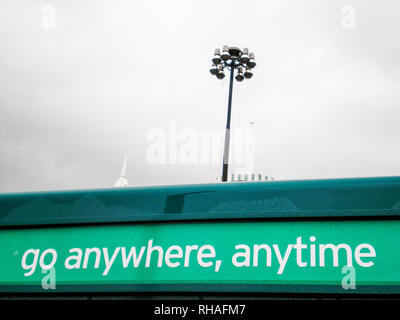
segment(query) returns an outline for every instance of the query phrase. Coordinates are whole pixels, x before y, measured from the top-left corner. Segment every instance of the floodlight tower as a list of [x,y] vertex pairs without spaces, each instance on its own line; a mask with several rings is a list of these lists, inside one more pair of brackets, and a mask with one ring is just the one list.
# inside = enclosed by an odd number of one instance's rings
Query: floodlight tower
[[230,126],[231,114],[232,100],[233,82],[235,69],[237,70],[237,74],[235,78],[238,82],[242,82],[243,80],[252,78],[253,74],[252,70],[256,65],[253,52],[249,52],[248,48],[244,48],[243,51],[236,47],[229,47],[224,45],[221,52],[219,48],[215,49],[214,55],[212,59],[212,66],[209,72],[220,80],[225,78],[225,69],[230,70],[230,79],[229,88],[228,105],[227,122],[226,126],[224,150],[223,161],[222,182],[226,182],[228,174],[229,147],[230,139]]

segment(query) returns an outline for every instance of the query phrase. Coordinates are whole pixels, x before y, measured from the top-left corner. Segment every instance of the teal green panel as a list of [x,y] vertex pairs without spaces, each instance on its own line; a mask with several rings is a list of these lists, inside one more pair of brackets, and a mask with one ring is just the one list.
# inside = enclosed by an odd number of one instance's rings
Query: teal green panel
[[286,181],[219,183],[212,184],[100,189],[0,194],[0,227],[42,225],[78,224],[97,223],[150,221],[164,221],[218,219],[274,218],[323,217],[345,217],[400,216],[400,177],[375,177],[371,178],[334,179]]
[[[150,223],[117,225],[98,225],[90,226],[2,230],[0,234],[0,253],[2,260],[0,267],[0,287],[20,285],[40,285],[47,273],[42,273],[40,258],[45,250],[52,249],[58,254],[54,265],[56,285],[111,285],[128,284],[161,285],[165,284],[200,285],[261,285],[313,285],[340,286],[347,273],[342,273],[345,266],[349,264],[354,268],[355,284],[359,286],[397,286],[400,281],[400,220],[301,221],[271,221],[243,222]],[[143,246],[143,256],[135,267],[131,261],[128,267],[123,267],[122,248],[128,253],[133,247],[139,252]],[[23,255],[30,249],[39,250],[35,271],[30,275],[24,276],[34,268],[22,267]],[[69,249],[78,248],[84,253],[77,269],[66,269],[65,260],[71,255]],[[234,248],[239,245],[245,245],[250,249],[249,264],[241,266],[234,265],[233,260],[234,255],[245,250]],[[254,245],[267,245],[271,249],[269,266],[267,262],[267,249],[259,251],[258,266],[254,265]],[[99,248],[100,252],[98,268],[96,268],[95,253],[90,256],[84,269],[84,257],[86,248]],[[279,273],[278,255],[275,247],[283,257],[288,249],[288,260]],[[115,261],[110,266],[109,272],[104,274],[106,267],[104,251],[110,259],[115,252]],[[158,250],[149,254],[149,243],[152,239],[152,247],[157,246],[162,252],[161,263],[158,267]],[[337,249],[337,267],[334,262],[335,255],[333,250],[328,248],[320,255],[320,246],[329,244]],[[212,256],[199,258],[199,249],[207,245],[215,251],[215,258],[210,250],[204,250],[203,254]],[[41,262],[46,265],[50,264],[52,256],[49,252]],[[300,236],[304,248],[298,249],[294,248]],[[170,254],[176,254],[175,258],[166,259],[167,250],[172,247]],[[30,265],[35,255],[29,254],[25,262]],[[188,246],[192,248],[185,263],[185,258]],[[315,266],[311,265],[313,251],[315,255]],[[365,247],[356,256],[360,245]],[[244,262],[244,257],[236,260]],[[324,256],[324,265],[320,264]],[[310,245],[316,246],[314,251]]]

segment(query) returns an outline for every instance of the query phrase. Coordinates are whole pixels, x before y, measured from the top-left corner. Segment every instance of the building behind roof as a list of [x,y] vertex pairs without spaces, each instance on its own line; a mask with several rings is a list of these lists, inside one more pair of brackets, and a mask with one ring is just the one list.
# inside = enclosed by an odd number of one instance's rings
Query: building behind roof
[[125,187],[129,186],[129,184],[127,178],[127,157],[125,157],[124,160],[120,175],[120,176],[116,182],[114,183],[114,187]]
[[231,174],[231,182],[243,182],[245,181],[249,182],[256,181],[270,181],[274,180],[274,178],[269,176],[264,176],[258,173],[249,173],[247,174]]

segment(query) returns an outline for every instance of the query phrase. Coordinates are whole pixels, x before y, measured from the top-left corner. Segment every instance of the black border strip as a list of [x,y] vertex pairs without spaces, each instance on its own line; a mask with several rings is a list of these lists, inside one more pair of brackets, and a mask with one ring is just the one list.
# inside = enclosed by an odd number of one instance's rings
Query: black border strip
[[189,284],[118,284],[114,285],[106,284],[78,285],[57,285],[55,289],[44,290],[40,285],[0,285],[0,295],[15,293],[26,293],[50,295],[56,295],[62,293],[77,293],[82,294],[99,293],[103,294],[112,293],[148,293],[159,294],[184,293],[200,295],[213,293],[220,294],[269,294],[328,294],[349,296],[362,294],[363,295],[391,294],[400,295],[400,285],[357,285],[355,289],[344,290],[341,285],[302,285],[280,284],[216,284],[193,283]]

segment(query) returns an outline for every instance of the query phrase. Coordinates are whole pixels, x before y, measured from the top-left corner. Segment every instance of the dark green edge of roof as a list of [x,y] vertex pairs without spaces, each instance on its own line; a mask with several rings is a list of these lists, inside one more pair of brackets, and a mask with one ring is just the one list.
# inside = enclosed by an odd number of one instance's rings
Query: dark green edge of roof
[[175,292],[188,293],[231,293],[235,292],[242,293],[286,293],[301,294],[306,293],[323,294],[356,295],[360,294],[364,295],[369,294],[371,295],[400,294],[400,286],[396,285],[357,285],[355,289],[350,289],[346,290],[340,285],[314,285],[306,284],[302,285],[288,284],[211,284],[192,283],[190,284],[123,284],[111,285],[107,284],[99,285],[57,285],[54,290],[44,290],[41,285],[0,285],[0,294],[21,293],[34,293],[47,294],[50,296],[60,293],[107,293],[118,292],[122,293],[127,292],[171,293]]

